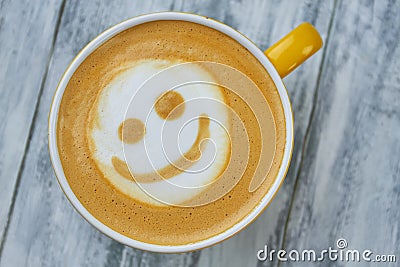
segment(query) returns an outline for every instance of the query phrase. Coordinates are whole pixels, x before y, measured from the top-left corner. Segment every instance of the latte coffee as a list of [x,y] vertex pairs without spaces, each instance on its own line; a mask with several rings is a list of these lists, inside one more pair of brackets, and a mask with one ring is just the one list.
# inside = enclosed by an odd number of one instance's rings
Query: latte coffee
[[209,238],[225,231],[239,222],[255,208],[275,181],[282,161],[286,140],[285,117],[279,94],[270,76],[262,65],[250,52],[234,39],[214,29],[193,22],[167,20],[144,23],[128,29],[107,40],[83,61],[72,76],[63,94],[58,115],[57,130],[57,145],[64,173],[72,190],[84,207],[95,217],[104,224],[123,235],[142,242],[163,245],[178,245],[192,243]]

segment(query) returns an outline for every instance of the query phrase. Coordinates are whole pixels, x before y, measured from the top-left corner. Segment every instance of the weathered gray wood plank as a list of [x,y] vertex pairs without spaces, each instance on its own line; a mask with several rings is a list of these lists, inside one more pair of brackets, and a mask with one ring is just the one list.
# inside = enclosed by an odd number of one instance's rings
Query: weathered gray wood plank
[[193,265],[210,266],[221,265],[240,266],[257,265],[255,252],[266,243],[280,246],[298,166],[302,144],[312,105],[322,52],[317,55],[285,80],[293,102],[295,111],[296,145],[292,165],[285,183],[270,207],[254,224],[234,238],[219,245],[199,252],[176,255],[153,254],[125,247],[100,234],[89,225],[75,212],[61,192],[53,175],[47,153],[46,123],[48,110],[57,82],[68,63],[79,50],[92,38],[107,27],[123,19],[142,13],[170,9],[195,12],[219,19],[236,28],[251,38],[264,49],[304,20],[314,23],[325,38],[333,6],[333,1],[325,1],[321,3],[310,3],[306,1],[282,1],[274,3],[263,1],[244,2],[238,1],[221,1],[217,2],[209,0],[200,2],[168,1],[108,3],[104,2],[72,1],[67,2],[48,75],[26,161],[12,219],[0,265],[55,266],[65,265],[70,266],[94,265],[99,266],[156,266],[188,266]]
[[[200,266],[257,266],[256,252],[266,244],[279,248],[281,244],[299,164],[304,136],[308,125],[322,57],[322,50],[284,80],[292,102],[295,121],[295,146],[291,164],[285,181],[271,204],[255,222],[236,236],[216,246],[203,250],[199,259]],[[263,49],[267,48],[303,21],[308,21],[315,25],[325,41],[330,20],[334,7],[334,1],[256,1],[250,5],[247,1],[232,3],[231,12],[228,23],[239,29]],[[276,266],[277,262],[273,262],[270,266]]]
[[[112,25],[122,20],[139,14],[169,9],[173,1],[160,1],[153,3],[146,1],[137,1],[133,3],[129,1],[112,2],[98,1],[67,1],[63,15],[43,93],[38,111],[30,145],[26,157],[26,163],[22,171],[21,181],[18,191],[13,214],[0,261],[0,266],[112,266],[128,264],[147,266],[159,261],[157,255],[147,254],[143,255],[142,251],[126,248],[99,233],[82,219],[73,209],[64,196],[55,179],[49,159],[47,148],[47,116],[52,97],[58,81],[67,65],[81,48],[103,30]],[[170,266],[189,264],[193,261],[190,254],[165,259]],[[195,253],[193,259],[197,259]]]
[[[285,241],[285,247],[301,249],[335,247],[337,238],[345,238],[348,242],[348,249],[371,249],[374,253],[396,254],[399,262],[400,248],[399,244],[400,236],[400,64],[400,28],[400,1],[341,1],[336,12],[330,42],[327,49],[327,60],[323,66],[316,107],[307,141],[307,143]],[[381,267],[386,264],[376,264]]]
[[8,221],[8,216],[13,197],[19,169],[21,164],[30,130],[32,119],[35,113],[35,108],[53,46],[52,41],[60,7],[62,1],[49,1],[0,1],[0,60],[1,64],[0,79],[0,182],[0,244],[3,237],[4,230]]

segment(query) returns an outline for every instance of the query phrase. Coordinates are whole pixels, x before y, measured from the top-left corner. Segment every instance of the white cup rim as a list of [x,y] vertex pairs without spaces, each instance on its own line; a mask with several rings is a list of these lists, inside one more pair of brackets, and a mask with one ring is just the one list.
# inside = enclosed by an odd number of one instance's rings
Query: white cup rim
[[[172,12],[161,12],[157,13],[152,13],[131,18],[113,26],[100,34],[82,49],[69,65],[63,75],[56,89],[50,109],[48,125],[48,137],[50,158],[58,181],[64,193],[68,199],[81,216],[96,228],[104,234],[119,242],[128,246],[154,252],[171,253],[178,253],[192,251],[208,247],[221,242],[239,232],[255,220],[270,203],[281,185],[286,175],[289,165],[292,153],[293,145],[293,118],[291,104],[286,89],[280,76],[275,68],[262,51],[252,42],[246,37],[237,31],[223,23],[210,18],[190,13]],[[177,20],[193,22],[204,25],[217,30],[229,36],[237,41],[251,52],[265,68],[269,74],[278,90],[284,111],[285,118],[286,138],[284,153],[280,168],[277,176],[273,184],[257,206],[239,222],[227,230],[210,238],[193,243],[181,245],[160,245],[142,242],[128,237],[121,234],[102,223],[91,214],[80,202],[70,187],[63,171],[57,145],[56,130],[58,113],[62,97],[66,87],[72,75],[82,62],[89,55],[99,46],[117,34],[129,28],[151,21],[161,21],[163,20]]]

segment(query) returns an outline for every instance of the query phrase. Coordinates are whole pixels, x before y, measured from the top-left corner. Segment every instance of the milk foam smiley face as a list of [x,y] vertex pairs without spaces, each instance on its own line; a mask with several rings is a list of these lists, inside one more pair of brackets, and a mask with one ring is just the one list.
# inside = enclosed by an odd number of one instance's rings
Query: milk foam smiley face
[[[203,63],[184,63],[161,60],[140,61],[120,71],[104,88],[99,95],[90,113],[92,124],[87,133],[92,155],[97,165],[109,182],[122,192],[135,199],[155,205],[167,205],[189,206],[206,204],[223,196],[232,189],[246,170],[247,162],[249,155],[248,134],[240,116],[226,101],[226,89],[221,84],[221,80],[214,73],[231,78],[232,74],[218,65],[218,70]],[[267,158],[266,167],[262,165],[254,175],[260,179],[254,182],[256,188],[262,181],[262,177],[269,168]],[[245,85],[247,92],[242,92],[238,89],[231,92],[243,95],[244,102],[247,94],[255,94]],[[257,113],[256,108],[248,107]]]

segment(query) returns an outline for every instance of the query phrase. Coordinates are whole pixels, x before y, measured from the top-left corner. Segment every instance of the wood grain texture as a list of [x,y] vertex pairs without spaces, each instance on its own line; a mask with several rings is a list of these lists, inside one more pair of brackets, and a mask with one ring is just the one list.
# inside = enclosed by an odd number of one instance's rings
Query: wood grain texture
[[[148,253],[125,247],[101,235],[79,217],[67,202],[55,182],[47,154],[46,128],[44,127],[49,104],[57,82],[67,64],[81,47],[105,28],[123,19],[137,14],[167,9],[196,12],[221,20],[242,32],[252,39],[263,49],[288,32],[299,23],[305,20],[315,24],[325,37],[333,7],[333,1],[320,4],[303,1],[270,2],[255,1],[251,4],[239,2],[222,2],[205,1],[193,3],[178,1],[150,3],[100,3],[87,3],[67,1],[55,48],[54,56],[37,118],[37,126],[34,130],[21,185],[19,191],[12,223],[1,263],[5,265],[12,264],[33,265],[74,265],[135,266],[139,265],[188,266],[197,264],[204,266],[224,265],[239,266],[257,264],[255,253],[257,249],[267,242],[279,246],[281,242],[299,158],[299,152],[311,109],[321,54],[312,59],[304,68],[296,71],[287,81],[296,112],[296,145],[293,163],[286,182],[271,206],[254,224],[234,238],[215,247],[199,252],[177,255],[165,255]],[[287,12],[287,5],[293,5],[292,12]],[[43,247],[49,248],[43,252]]]
[[61,1],[49,1],[0,1],[0,60],[1,64],[0,77],[0,182],[0,243],[3,238],[4,230],[8,221],[8,216],[13,199],[15,186],[17,182],[19,170],[24,154],[30,130],[32,119],[34,115],[39,93],[45,76],[53,45],[54,31],[56,24]]
[[[400,57],[399,41],[400,37],[400,3],[392,1],[327,1],[293,0],[273,1],[253,0],[191,1],[175,0],[135,1],[88,1],[66,0],[63,12],[59,12],[61,3],[52,1],[44,4],[0,1],[0,58],[9,64],[4,73],[0,71],[1,93],[0,118],[6,122],[0,125],[0,203],[0,230],[5,225],[19,166],[24,157],[10,220],[1,251],[0,266],[276,266],[285,264],[257,262],[256,252],[266,244],[276,249],[324,248],[334,245],[337,238],[346,237],[351,248],[371,249],[379,253],[393,253],[399,255],[400,183],[400,63],[396,59]],[[191,253],[166,255],[146,252],[121,245],[99,233],[79,216],[65,198],[54,177],[47,150],[47,114],[56,85],[67,65],[83,46],[108,27],[124,19],[140,14],[165,10],[194,12],[220,20],[239,30],[264,49],[288,32],[303,20],[315,24],[325,41],[325,48],[288,77],[285,82],[292,101],[295,118],[295,147],[291,165],[286,180],[271,205],[253,224],[233,238],[211,248]],[[33,126],[26,153],[24,149],[33,116]],[[42,81],[44,87],[36,113],[34,112]],[[27,19],[15,27],[11,24],[23,15]],[[46,64],[52,52],[52,37],[55,41],[48,73]],[[61,23],[56,35],[54,29],[61,14]],[[3,47],[15,50],[16,60]],[[23,99],[15,114],[8,111],[18,104]],[[29,59],[23,58],[32,51],[39,51]],[[13,36],[22,32],[21,39],[4,37]],[[30,32],[41,33],[36,36],[27,38]],[[25,122],[17,125],[12,124],[16,119]],[[23,140],[19,146],[14,147],[18,140]]]
[[[295,119],[295,145],[291,165],[284,183],[270,205],[253,224],[232,238],[218,245],[201,251],[199,266],[255,266],[262,263],[257,262],[256,252],[267,244],[278,249],[281,245],[295,181],[299,166],[303,140],[309,120],[322,56],[322,50],[284,80],[292,102]],[[226,23],[233,26],[246,35],[262,49],[266,49],[303,21],[307,21],[315,25],[325,40],[327,36],[329,23],[334,6],[334,1],[256,1],[251,5],[245,1],[232,3],[229,7],[231,15]],[[276,266],[277,262],[267,265]]]
[[[400,30],[400,1],[340,1],[334,18],[330,41],[327,48],[326,57],[321,74],[315,111],[307,141],[298,184],[295,191],[293,210],[291,211],[284,245],[286,249],[302,249],[335,247],[337,238],[345,238],[348,242],[348,249],[369,249],[376,253],[400,255],[400,209],[400,60]],[[337,266],[349,266],[343,263]]]
[[153,266],[162,261],[164,266],[187,266],[196,262],[198,253],[177,255],[165,255],[151,254],[125,247],[101,234],[82,219],[70,205],[60,189],[52,170],[47,149],[47,117],[52,97],[58,81],[68,64],[81,48],[97,35],[108,27],[122,20],[139,14],[170,9],[174,2],[162,1],[155,2],[145,1],[121,1],[117,2],[93,1],[67,1],[62,17],[61,23],[55,44],[54,51],[37,114],[23,170],[9,229],[7,233],[0,261],[0,266],[126,266],[130,265]]

